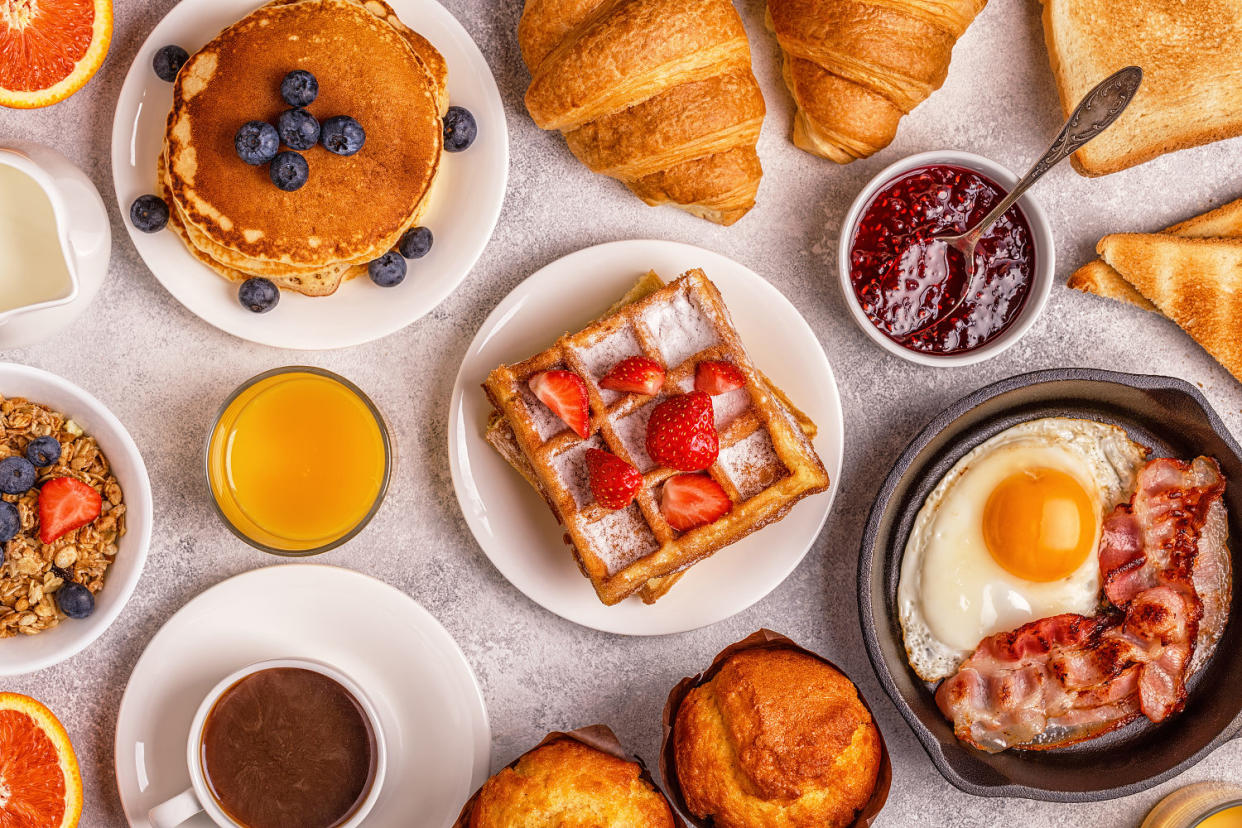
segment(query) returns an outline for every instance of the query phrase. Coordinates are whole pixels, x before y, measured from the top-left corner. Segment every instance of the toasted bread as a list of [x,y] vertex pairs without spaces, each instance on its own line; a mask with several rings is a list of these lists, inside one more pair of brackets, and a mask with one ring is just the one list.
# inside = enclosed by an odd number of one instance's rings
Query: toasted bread
[[1139,65],[1144,71],[1143,85],[1125,113],[1111,127],[1076,153],[1072,163],[1081,174],[1098,177],[1140,164],[1167,153],[1242,134],[1242,47],[1242,0],[1133,0],[1123,3],[1112,0],[1043,0],[1045,37],[1064,112],[1068,114],[1094,85],[1126,65]]
[[1242,380],[1242,343],[1236,334],[1242,327],[1242,239],[1188,239],[1165,234],[1114,234],[1102,239],[1097,249],[1104,259],[1168,317],[1177,323],[1238,379]]
[[[1118,272],[1103,261],[1097,259],[1083,266],[1069,278],[1067,285],[1072,288],[1105,297],[1127,302],[1148,311],[1157,311],[1156,307],[1132,287]],[[1163,233],[1190,238],[1242,237],[1242,198],[1164,229]]]

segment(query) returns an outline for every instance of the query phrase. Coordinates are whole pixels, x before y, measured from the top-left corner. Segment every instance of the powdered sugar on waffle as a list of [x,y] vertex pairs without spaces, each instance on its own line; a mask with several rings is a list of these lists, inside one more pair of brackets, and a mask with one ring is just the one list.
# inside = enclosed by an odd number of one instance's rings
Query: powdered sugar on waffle
[[721,451],[718,462],[738,490],[744,501],[758,494],[787,473],[775,451],[771,438],[766,429],[760,428],[744,439]]
[[535,429],[541,440],[546,441],[567,428],[566,424],[531,392],[524,382],[520,388],[521,398],[534,423]]
[[[722,432],[741,414],[747,410],[750,405],[750,395],[744,387],[711,397],[715,424],[717,431]],[[694,390],[695,379],[692,375],[682,379],[678,385],[680,390],[684,393],[688,393]]]
[[609,575],[613,575],[640,559],[655,552],[659,544],[638,507],[632,504],[627,508],[610,512],[598,521],[584,526],[584,531],[592,541],[593,549],[607,568]]
[[666,365],[670,367],[678,366],[694,354],[720,343],[716,329],[694,300],[684,290],[677,293],[667,302],[653,303],[643,311],[642,320],[658,343]]
[[605,450],[604,442],[596,435],[587,440],[576,442],[567,449],[554,457],[552,462],[561,482],[570,493],[579,509],[583,508],[593,502],[594,498],[590,488],[588,470],[584,452],[589,448]]
[[[627,325],[585,348],[571,347],[585,365],[597,384],[613,367],[626,358],[642,354],[641,348],[632,328]],[[600,389],[605,404],[610,405],[625,395],[618,392]]]
[[636,468],[644,474],[658,465],[649,456],[646,449],[647,426],[653,410],[665,397],[657,396],[632,414],[615,422],[614,428],[621,442],[634,461]]

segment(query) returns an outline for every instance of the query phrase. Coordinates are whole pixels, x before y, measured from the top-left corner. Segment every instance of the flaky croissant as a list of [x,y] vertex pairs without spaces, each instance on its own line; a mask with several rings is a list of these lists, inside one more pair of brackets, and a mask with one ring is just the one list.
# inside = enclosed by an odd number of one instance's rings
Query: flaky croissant
[[792,136],[796,146],[842,164],[866,157],[887,146],[895,136],[900,119],[942,85],[947,74],[953,46],[988,0],[768,0],[768,26],[775,32],[783,55],[783,75],[797,106]]
[[766,109],[751,68],[750,49],[740,17],[729,0],[527,0],[519,26],[519,43],[533,79],[525,97],[528,111],[538,127],[564,132],[570,150],[592,170],[618,179],[650,205],[671,203],[693,214],[724,225],[733,224],[753,206],[762,171],[755,147]]

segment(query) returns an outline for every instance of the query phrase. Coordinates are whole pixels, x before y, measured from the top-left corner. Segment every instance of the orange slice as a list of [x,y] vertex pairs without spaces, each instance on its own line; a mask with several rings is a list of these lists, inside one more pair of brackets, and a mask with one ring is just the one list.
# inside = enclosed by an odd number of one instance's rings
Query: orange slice
[[67,98],[79,89],[95,74],[107,53],[112,31],[112,0],[0,0],[0,107],[35,108],[51,105]]
[[73,828],[78,824],[83,800],[81,776],[75,754],[66,731],[51,711],[34,699],[16,693],[0,693],[0,828]]

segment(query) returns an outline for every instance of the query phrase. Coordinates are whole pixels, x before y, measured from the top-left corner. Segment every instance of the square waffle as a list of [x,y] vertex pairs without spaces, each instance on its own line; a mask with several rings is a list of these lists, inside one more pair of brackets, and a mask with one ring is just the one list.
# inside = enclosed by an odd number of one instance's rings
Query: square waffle
[[[541,492],[564,527],[580,566],[605,604],[614,604],[642,589],[649,602],[668,590],[676,575],[719,549],[784,516],[797,500],[828,488],[828,476],[794,410],[750,362],[717,289],[698,269],[574,333],[561,337],[553,347],[522,362],[496,368],[483,385],[501,419],[489,432],[489,439],[504,455],[502,420],[524,463],[513,463]],[[656,465],[645,449],[647,419],[656,405],[671,396],[693,390],[695,369],[701,360],[728,360],[739,366],[747,381],[742,388],[712,398],[721,451],[716,462],[707,471],[724,489],[734,505],[732,511],[712,523],[681,533],[671,528],[659,507],[661,485],[677,471]],[[590,403],[590,435],[582,440],[529,391],[528,382],[536,373],[554,369],[571,370],[584,380]],[[608,450],[635,466],[644,476],[643,486],[629,506],[613,512],[593,502],[584,457],[587,448]],[[654,396],[620,393],[601,388],[598,381],[622,359],[645,354],[666,368],[664,388]]]

